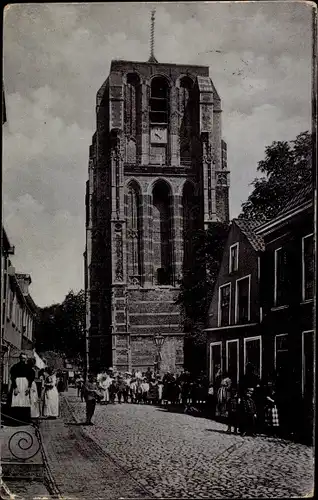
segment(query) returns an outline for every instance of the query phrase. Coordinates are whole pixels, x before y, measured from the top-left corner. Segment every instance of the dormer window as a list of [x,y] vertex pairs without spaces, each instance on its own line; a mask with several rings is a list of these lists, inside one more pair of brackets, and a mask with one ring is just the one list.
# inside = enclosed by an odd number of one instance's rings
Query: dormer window
[[229,272],[230,274],[237,271],[238,269],[238,265],[239,247],[239,243],[236,243],[230,246],[229,259]]

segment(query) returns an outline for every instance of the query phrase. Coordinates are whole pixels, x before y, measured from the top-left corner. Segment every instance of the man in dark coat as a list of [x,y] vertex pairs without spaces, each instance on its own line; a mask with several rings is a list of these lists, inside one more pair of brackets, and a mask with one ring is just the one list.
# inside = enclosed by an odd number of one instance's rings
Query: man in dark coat
[[97,401],[102,401],[103,395],[97,384],[95,377],[89,373],[87,382],[83,384],[83,394],[85,399],[86,405],[86,425],[93,425],[92,418],[94,414]]
[[151,367],[148,367],[146,373],[145,372],[145,377],[147,378],[148,384],[152,379],[153,377],[152,372],[150,368]]

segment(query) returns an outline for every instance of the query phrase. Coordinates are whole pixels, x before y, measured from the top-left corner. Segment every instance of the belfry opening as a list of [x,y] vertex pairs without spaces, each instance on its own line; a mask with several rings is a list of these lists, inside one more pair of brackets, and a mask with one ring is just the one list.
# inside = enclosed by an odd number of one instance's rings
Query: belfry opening
[[152,192],[153,204],[152,225],[153,223],[152,236],[153,260],[154,284],[159,285],[171,285],[173,280],[172,265],[172,252],[171,229],[171,191],[167,183],[163,181],[158,181],[155,185]]

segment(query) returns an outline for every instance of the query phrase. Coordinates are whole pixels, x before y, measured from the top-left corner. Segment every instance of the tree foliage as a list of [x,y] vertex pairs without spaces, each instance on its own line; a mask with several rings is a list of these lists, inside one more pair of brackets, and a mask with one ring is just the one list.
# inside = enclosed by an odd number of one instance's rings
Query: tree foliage
[[85,353],[85,292],[82,290],[77,293],[70,291],[61,304],[56,304],[43,308],[39,309],[36,325],[35,336],[36,348],[39,352],[48,351],[58,352],[69,360],[78,364],[82,364]]
[[224,245],[228,232],[229,227],[228,224],[218,222],[212,224],[207,230],[201,229],[192,231],[184,237],[190,239],[192,248],[192,264],[190,268],[184,271],[177,302],[181,307],[184,326],[186,334],[185,345],[185,366],[193,372],[205,369],[206,343],[206,336],[204,332],[208,309],[211,301],[214,287],[222,258]]
[[260,161],[258,165],[257,171],[263,175],[252,182],[253,190],[248,199],[242,206],[242,211],[240,218],[259,220],[261,221],[275,217],[284,206],[287,201],[297,192],[312,175],[312,135],[308,132],[303,132],[297,136],[295,140],[291,141],[275,141],[265,149],[265,159]]

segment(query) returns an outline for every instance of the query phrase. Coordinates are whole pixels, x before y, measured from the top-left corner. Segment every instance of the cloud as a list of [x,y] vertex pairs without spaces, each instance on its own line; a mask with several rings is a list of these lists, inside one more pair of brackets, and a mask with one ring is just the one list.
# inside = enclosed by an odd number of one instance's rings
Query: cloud
[[38,305],[43,306],[62,299],[65,293],[75,286],[80,287],[83,276],[83,255],[84,241],[83,220],[81,216],[75,216],[64,210],[58,210],[52,215],[45,211],[45,207],[39,203],[29,194],[21,195],[13,204],[5,197],[5,201],[9,214],[6,218],[7,231],[9,238],[15,245],[15,254],[12,262],[18,272],[30,271],[32,278],[31,292],[35,298]]
[[[4,214],[8,232],[16,249],[15,264],[22,271],[29,272],[33,276],[32,293],[40,306],[61,300],[70,288],[79,289],[83,286],[83,256],[85,233],[85,182],[87,178],[88,150],[95,127],[95,94],[106,78],[113,58],[146,61],[149,56],[149,13],[153,4],[116,2],[101,4],[15,4],[5,11],[4,32],[4,76],[8,121],[4,128],[3,174]],[[249,184],[256,175],[257,162],[262,159],[265,146],[276,140],[289,140],[310,127],[311,67],[311,25],[312,7],[306,3],[270,2],[219,3],[214,4],[174,3],[156,4],[155,53],[158,61],[209,65],[212,79],[222,99],[223,111],[223,134],[228,143],[228,162],[231,173],[231,217],[237,215],[250,190]]]
[[88,148],[91,137],[91,130],[80,128],[76,122],[67,124],[57,116],[53,116],[60,96],[48,86],[30,92],[30,97],[24,97],[17,93],[8,95],[6,99],[9,112],[10,120],[4,127],[3,185],[4,197],[4,217],[8,233],[16,249],[16,254],[13,259],[15,265],[20,272],[27,271],[33,276],[32,292],[38,305],[45,305],[62,299],[64,294],[71,288],[79,289],[83,282],[83,254],[85,242],[84,222],[85,218],[85,184],[87,176],[87,166]]

